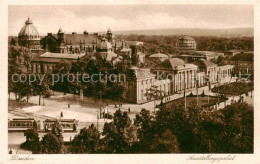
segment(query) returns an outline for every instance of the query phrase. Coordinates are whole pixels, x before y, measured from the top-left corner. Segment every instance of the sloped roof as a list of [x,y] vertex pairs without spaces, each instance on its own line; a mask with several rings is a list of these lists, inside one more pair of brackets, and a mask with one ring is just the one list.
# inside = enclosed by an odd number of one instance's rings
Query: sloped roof
[[170,65],[171,63],[172,68],[182,65],[185,65],[185,61],[181,59],[177,58],[171,58],[170,60],[169,58]]
[[150,72],[150,69],[143,69],[135,67],[133,67],[129,69],[130,72],[128,74],[129,77],[134,77],[138,79],[139,78],[143,78],[152,76],[156,76]]
[[150,58],[169,58],[168,55],[160,53],[155,53],[157,54],[153,54],[148,57]]
[[193,69],[198,67],[196,65],[187,63],[187,65],[184,61],[184,60],[177,58],[170,58],[172,59],[167,59],[163,62],[159,64],[154,67],[155,71],[157,69],[168,70],[172,71],[173,70],[188,69],[187,68]]
[[30,61],[34,62],[38,62],[53,63],[58,63],[63,59],[51,58],[43,58],[38,57],[34,58]]
[[205,65],[207,67],[217,67],[217,64],[215,64],[208,60],[202,59],[199,60],[202,61]]
[[[97,43],[95,42],[100,43],[100,39],[96,35],[92,34],[64,34],[64,42],[67,44],[78,45],[79,45],[81,41],[82,44],[92,44],[93,42],[95,43]],[[57,39],[57,34],[53,34],[51,35]]]

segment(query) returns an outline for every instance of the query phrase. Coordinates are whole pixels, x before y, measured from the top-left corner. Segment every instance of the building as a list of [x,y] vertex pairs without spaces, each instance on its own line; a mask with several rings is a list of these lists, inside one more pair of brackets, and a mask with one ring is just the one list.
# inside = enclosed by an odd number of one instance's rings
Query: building
[[30,49],[32,53],[38,53],[40,50],[41,52],[40,37],[39,33],[37,29],[33,24],[32,20],[29,17],[25,22],[25,24],[21,29],[18,35],[18,43],[21,47],[22,46],[26,47]]
[[156,80],[156,75],[152,73],[151,73],[150,69],[143,69],[135,67],[132,67],[127,74],[127,77],[125,85],[126,90],[125,92],[125,96],[127,96],[127,100],[132,103],[138,103],[138,104],[147,102],[149,99],[146,95],[147,91],[153,86],[156,86],[158,89],[159,90],[163,92],[164,96],[170,94],[170,80],[168,79],[160,80]]
[[29,67],[28,70],[33,73],[51,73],[56,64],[62,62],[60,61],[66,62],[64,61],[71,62],[75,62],[85,56],[85,54],[79,54],[61,53],[55,53],[45,52],[37,57],[33,58]]
[[232,77],[232,73],[234,70],[234,65],[228,65],[218,66],[210,61],[204,60],[199,60],[193,63],[187,63],[183,60],[178,58],[170,58],[158,64],[151,69],[143,69],[135,67],[131,68],[127,76],[127,80],[125,84],[126,90],[125,95],[127,95],[127,100],[132,103],[144,103],[150,100],[150,98],[146,96],[146,94],[152,86],[156,87],[164,96],[182,93],[185,91],[193,90],[197,87],[201,87],[220,82],[220,84],[227,82],[229,82]]
[[235,66],[236,65],[221,65],[223,66],[218,66],[217,69],[217,81],[221,84],[222,84],[226,83],[231,82],[232,78],[233,76],[234,78]]
[[[187,89],[195,88],[195,81],[191,79],[196,75],[197,70],[197,66],[193,64],[186,64],[183,60],[176,58],[171,58],[173,59],[168,59],[158,65],[154,68],[150,70],[151,69],[144,69],[133,67],[127,75],[127,81],[125,85],[127,98],[129,102],[138,103],[143,103],[149,100],[145,95],[147,91],[151,86],[155,86],[162,92],[166,95],[171,95],[179,92],[184,90],[184,86]],[[185,85],[184,83],[185,80]]]
[[99,56],[103,59],[109,62],[111,62],[119,56],[114,52],[111,44],[106,38],[102,38],[101,42],[100,43],[99,45],[98,43],[97,49],[97,53],[94,54],[96,55],[94,56],[99,57]]
[[198,72],[204,72],[207,78],[207,81],[211,83],[216,83],[217,81],[217,66],[218,68],[217,64],[215,64],[207,60],[203,59],[199,59],[194,62],[194,64],[198,66]]
[[236,54],[236,55],[226,59],[226,60],[223,61],[223,65],[232,64],[230,65],[235,65],[235,73],[238,74],[247,74],[254,75],[254,53],[252,52],[243,52]]
[[75,31],[70,34],[65,33],[61,28],[60,28],[57,33],[57,34],[48,33],[41,41],[42,48],[47,52],[58,53],[90,53],[96,51],[97,45],[98,44],[100,43],[100,39],[98,35],[96,34],[89,34],[85,29],[82,34],[77,34]]
[[208,60],[217,59],[221,56],[222,57],[224,57],[224,53],[209,51],[182,51],[184,52],[179,52],[179,54],[184,60],[188,62],[192,62],[199,59],[203,59]]
[[176,44],[176,48],[181,51],[189,51],[196,50],[196,41],[194,40],[195,39],[189,36],[182,36],[184,37],[180,37],[177,41]]

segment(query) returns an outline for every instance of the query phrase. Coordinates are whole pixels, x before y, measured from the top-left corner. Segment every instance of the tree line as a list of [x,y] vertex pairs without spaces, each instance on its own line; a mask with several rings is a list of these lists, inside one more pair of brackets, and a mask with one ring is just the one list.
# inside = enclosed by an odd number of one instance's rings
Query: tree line
[[86,128],[81,129],[71,142],[64,146],[61,130],[57,124],[54,125],[52,130],[40,140],[36,130],[28,130],[25,132],[26,142],[22,144],[23,148],[29,149],[34,153],[71,153],[75,154],[94,153],[171,153],[253,153],[253,136],[254,132],[253,123],[253,107],[245,103],[234,103],[221,110],[212,112],[195,106],[191,106],[185,111],[183,106],[172,106],[167,108],[163,106],[156,113],[156,115],[151,114],[149,110],[143,109],[136,116],[132,122],[127,113],[118,109],[114,114],[113,121],[105,124],[102,132],[99,132],[93,124]]
[[[254,47],[254,38],[252,37],[238,37],[228,38],[224,37],[204,36],[191,36],[195,39],[198,51],[212,51],[223,52],[234,49],[242,50],[247,51],[253,51]],[[118,35],[117,38],[119,39],[131,41],[140,41],[144,42],[143,49],[148,55],[160,52],[166,54],[175,54],[176,52],[176,43],[179,37],[181,36],[174,35],[170,35],[166,36],[162,35],[138,35],[132,34],[130,35]]]

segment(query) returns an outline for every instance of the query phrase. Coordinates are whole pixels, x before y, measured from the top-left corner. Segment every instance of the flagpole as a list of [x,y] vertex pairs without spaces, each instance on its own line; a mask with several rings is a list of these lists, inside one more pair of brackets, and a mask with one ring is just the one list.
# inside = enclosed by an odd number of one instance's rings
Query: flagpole
[[185,112],[187,107],[186,104],[186,73],[184,73],[184,92],[185,106]]
[[198,84],[197,75],[195,75],[196,84],[196,88],[197,100],[197,107],[198,105]]
[[208,82],[209,84],[208,88],[209,86],[208,90],[209,88],[208,97],[208,105],[209,103],[209,98],[211,86],[210,81],[210,77]]

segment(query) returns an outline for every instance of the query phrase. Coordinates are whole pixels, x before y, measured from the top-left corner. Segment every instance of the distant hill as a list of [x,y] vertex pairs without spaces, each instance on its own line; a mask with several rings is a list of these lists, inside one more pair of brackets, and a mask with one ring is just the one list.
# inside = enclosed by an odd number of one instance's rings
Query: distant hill
[[[200,36],[210,36],[229,37],[250,37],[254,36],[254,28],[240,28],[220,29],[212,29],[192,28],[177,28],[175,29],[165,29],[145,30],[139,30],[119,31],[112,31],[113,34],[117,35],[121,34],[126,35],[134,34],[139,35],[181,35]],[[97,32],[100,34],[104,34],[107,32],[105,31],[101,32]],[[40,34],[42,38],[48,34]],[[9,42],[11,38],[11,36],[10,35],[9,38]],[[15,39],[17,39],[17,36],[14,36]],[[69,31],[68,34],[70,33]]]
[[140,30],[120,31],[113,31],[113,34],[122,34],[127,35],[131,34],[142,35],[182,35],[201,36],[213,36],[232,37],[250,37],[254,36],[254,28],[242,28],[222,29],[209,29],[191,28],[181,28],[177,29],[166,29],[146,30]]

